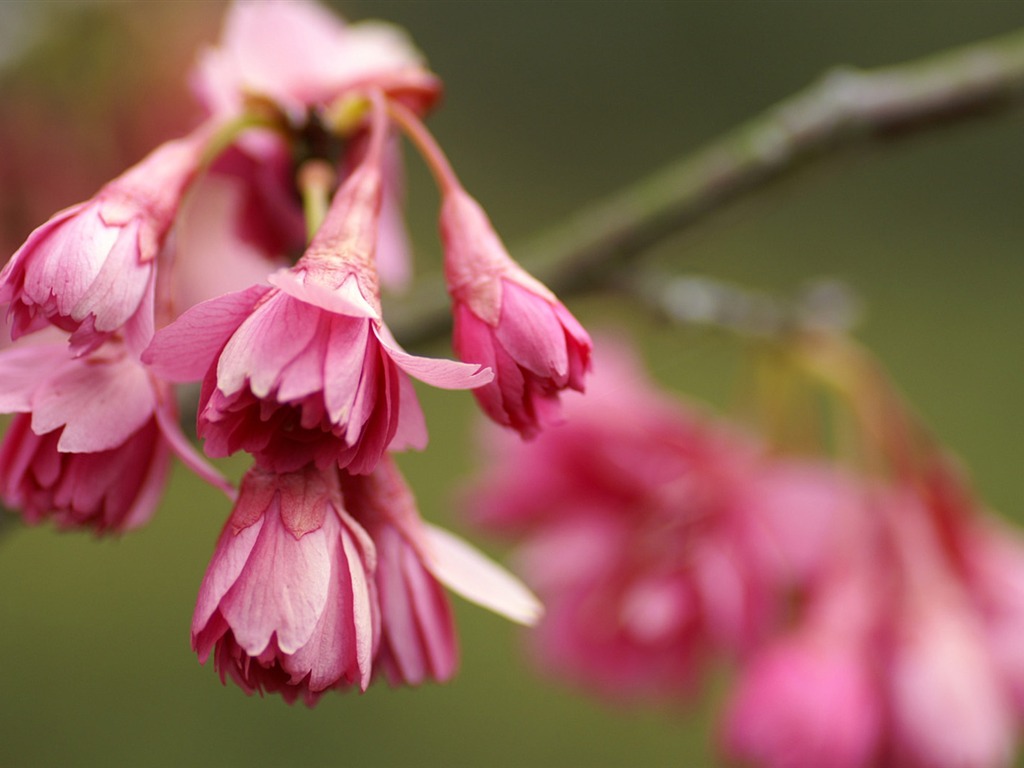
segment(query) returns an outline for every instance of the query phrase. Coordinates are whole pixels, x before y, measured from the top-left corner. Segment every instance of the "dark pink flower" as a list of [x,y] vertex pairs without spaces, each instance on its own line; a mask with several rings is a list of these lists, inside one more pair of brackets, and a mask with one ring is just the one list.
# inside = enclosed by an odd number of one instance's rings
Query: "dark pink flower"
[[178,429],[176,409],[169,387],[154,380],[123,346],[112,342],[83,357],[72,358],[63,337],[30,345],[28,339],[0,352],[0,411],[17,413],[0,449],[0,497],[9,508],[20,510],[26,522],[34,524],[50,517],[62,528],[90,527],[99,532],[129,530],[147,522],[158,504],[167,478],[171,453],[176,453],[205,479],[225,489],[226,484],[194,453]]
[[211,654],[223,681],[229,675],[245,692],[279,692],[289,703],[301,696],[310,707],[331,687],[368,686],[379,637],[379,614],[372,576],[375,566],[375,548],[366,533],[343,509],[335,473],[322,473],[310,467],[295,473],[275,474],[256,467],[243,480],[237,504],[222,533],[199,593],[192,629],[192,644],[204,664]]
[[209,132],[206,125],[188,137],[163,144],[135,166],[102,188],[93,199],[62,211],[34,231],[0,273],[0,302],[10,302],[11,329],[14,339],[49,322],[71,333],[71,346],[80,353],[94,349],[121,328],[130,346],[141,350],[148,342],[153,330],[153,296],[156,261],[185,192],[196,173]]
[[454,313],[453,345],[460,359],[489,367],[495,371],[494,382],[473,392],[486,414],[496,422],[514,429],[527,438],[535,436],[544,425],[559,421],[559,393],[567,388],[583,392],[585,374],[591,369],[591,341],[585,330],[549,290],[519,267],[510,257],[479,204],[455,184],[445,192],[440,224],[445,250],[445,273]]
[[198,304],[161,331],[143,357],[160,375],[173,381],[204,379],[198,415],[198,431],[210,456],[224,456],[242,449],[254,455],[265,467],[281,472],[292,471],[314,461],[321,469],[333,464],[357,474],[371,471],[387,448],[422,447],[427,442],[424,421],[407,374],[443,388],[471,388],[487,383],[492,375],[478,366],[411,356],[400,349],[381,319],[378,281],[374,263],[381,198],[381,164],[386,128],[380,104],[374,114],[373,139],[362,163],[349,176],[335,196],[326,219],[296,267],[269,276],[272,287],[258,286]]

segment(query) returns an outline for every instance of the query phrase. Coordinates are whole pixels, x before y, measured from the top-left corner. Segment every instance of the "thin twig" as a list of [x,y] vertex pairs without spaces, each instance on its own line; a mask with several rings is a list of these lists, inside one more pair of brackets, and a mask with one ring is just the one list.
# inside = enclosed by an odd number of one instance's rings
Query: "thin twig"
[[[742,196],[798,169],[810,161],[854,147],[910,135],[1024,104],[1024,30],[900,65],[865,71],[843,68],[826,73],[817,82],[694,153],[584,209],[530,243],[512,251],[528,269],[563,297],[601,286],[610,271]],[[427,279],[389,315],[389,322],[401,340],[414,347],[446,335],[450,322],[441,281]]]

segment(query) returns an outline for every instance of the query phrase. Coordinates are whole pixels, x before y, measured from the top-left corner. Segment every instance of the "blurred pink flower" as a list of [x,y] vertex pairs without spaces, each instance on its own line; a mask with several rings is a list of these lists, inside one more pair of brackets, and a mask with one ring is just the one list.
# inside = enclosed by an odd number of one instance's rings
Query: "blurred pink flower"
[[869,768],[876,765],[883,744],[884,698],[875,630],[881,596],[878,589],[883,580],[864,568],[871,562],[856,543],[847,551],[831,554],[798,613],[796,628],[785,632],[756,649],[743,663],[735,689],[731,692],[723,720],[722,745],[725,753],[740,764],[770,768],[815,768],[826,765],[838,768]]
[[703,663],[713,652],[742,653],[761,641],[778,620],[790,592],[820,569],[814,553],[827,538],[828,520],[845,503],[846,483],[822,466],[768,462],[753,441],[736,430],[690,410],[656,391],[632,362],[613,347],[598,349],[598,368],[585,397],[565,398],[566,423],[543,433],[527,446],[509,438],[497,441],[495,465],[470,499],[476,521],[522,538],[518,562],[548,608],[535,639],[544,664],[558,674],[611,694],[630,696],[679,696],[689,689]]
[[968,589],[979,610],[982,628],[1000,677],[1010,694],[1018,721],[1024,718],[1024,644],[1021,640],[1024,636],[1024,542],[1018,532],[993,520],[981,520],[973,523],[968,532],[965,550]]
[[479,204],[457,185],[446,190],[441,212],[440,227],[445,250],[445,273],[454,313],[453,346],[461,360],[479,363],[496,371],[494,382],[473,392],[487,415],[499,424],[513,428],[526,438],[535,437],[544,426],[559,421],[559,393],[566,388],[583,392],[585,376],[591,368],[591,341],[585,330],[549,290],[519,267],[510,257]]
[[109,343],[83,358],[71,357],[63,336],[53,340],[26,339],[0,352],[0,412],[17,413],[0,449],[0,496],[7,506],[21,511],[26,522],[34,524],[51,517],[61,528],[90,527],[98,532],[131,530],[147,522],[158,505],[167,477],[172,450],[204,479],[226,489],[224,481],[197,456],[179,430],[175,405],[168,386],[154,380],[121,344]]
[[130,347],[141,351],[153,333],[154,275],[158,256],[188,186],[194,178],[209,135],[209,126],[203,126],[188,137],[162,144],[145,159],[102,188],[93,199],[60,212],[36,229],[0,273],[0,302],[10,302],[11,330],[15,339],[49,322],[71,333],[71,346],[79,353],[89,352],[122,328]]
[[373,659],[379,639],[379,616],[372,576],[375,565],[375,548],[363,528],[344,511],[335,473],[323,473],[309,467],[295,473],[277,474],[258,468],[251,469],[242,483],[237,504],[222,533],[200,590],[192,627],[192,644],[204,664],[211,654],[223,681],[229,675],[245,692],[278,692],[290,703],[301,697],[311,707],[328,688],[355,685],[365,690],[370,681]]
[[893,610],[883,617],[891,638],[886,675],[892,724],[892,758],[898,765],[916,768],[995,768],[1012,765],[1016,725],[1011,696],[1011,681],[1001,675],[997,659],[985,636],[982,614],[964,580],[959,558],[971,520],[967,518],[940,520],[936,514],[945,511],[924,504],[909,490],[897,490],[889,501],[892,506],[886,519],[900,578]]
[[308,108],[322,107],[348,93],[374,87],[414,105],[427,106],[439,95],[440,84],[424,65],[423,59],[406,35],[396,27],[376,21],[349,25],[317,3],[306,0],[235,0],[227,14],[220,44],[204,53],[193,77],[194,89],[206,108],[213,114],[240,112],[251,98],[268,100],[297,121],[305,118]]
[[744,672],[732,697],[725,721],[725,750],[731,758],[745,765],[754,765],[764,768],[870,768],[874,763],[880,735],[881,699],[866,649],[841,637],[818,637],[811,635],[799,635],[775,643],[760,651]]
[[353,473],[370,473],[387,448],[423,447],[426,443],[425,424],[406,372],[432,385],[447,388],[472,388],[486,383],[492,375],[478,366],[411,356],[400,349],[381,319],[378,281],[374,263],[381,198],[382,152],[386,129],[380,107],[374,113],[371,147],[335,195],[326,218],[301,260],[293,269],[277,271],[267,279],[273,287],[258,286],[198,304],[158,333],[144,358],[160,376],[179,382],[204,378],[198,416],[198,431],[210,456],[225,456],[243,448],[269,469],[286,473],[313,461],[322,469],[334,464]]

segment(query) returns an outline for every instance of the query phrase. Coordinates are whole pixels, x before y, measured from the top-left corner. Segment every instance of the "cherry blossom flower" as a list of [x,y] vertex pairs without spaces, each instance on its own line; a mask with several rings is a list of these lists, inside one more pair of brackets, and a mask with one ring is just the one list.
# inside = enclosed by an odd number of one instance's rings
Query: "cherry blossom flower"
[[159,333],[144,358],[160,376],[176,381],[204,379],[198,415],[198,431],[210,456],[224,456],[244,448],[266,467],[285,473],[314,461],[321,469],[333,464],[357,474],[371,471],[387,448],[423,447],[427,441],[423,418],[406,373],[441,388],[471,388],[487,383],[492,375],[478,366],[411,356],[400,349],[381,319],[378,281],[374,263],[381,197],[382,157],[386,128],[380,107],[374,110],[371,145],[359,167],[350,174],[333,199],[326,219],[295,268],[276,272],[267,279],[273,287],[257,286],[196,305]]
[[328,688],[355,685],[365,690],[370,681],[373,659],[379,639],[379,616],[372,578],[376,557],[374,545],[360,525],[344,512],[335,473],[323,473],[309,467],[295,473],[277,474],[256,467],[245,476],[235,508],[222,533],[201,588],[192,625],[192,644],[203,664],[212,654],[223,681],[228,676],[246,692],[278,692],[291,703],[301,696],[311,707]]
[[140,351],[149,341],[154,327],[154,283],[157,259],[187,189],[198,171],[201,155],[210,135],[210,125],[203,125],[187,137],[165,143],[132,168],[102,188],[93,199],[66,209],[35,230],[0,273],[0,303],[10,302],[11,331],[14,339],[51,323],[71,333],[71,346],[80,354],[94,349],[121,328],[130,347]]
[[177,411],[168,386],[153,379],[123,345],[111,341],[85,357],[71,357],[64,337],[41,340],[25,339],[0,352],[0,412],[17,413],[0,449],[0,497],[9,508],[20,510],[26,522],[34,524],[51,517],[60,528],[91,528],[100,533],[133,529],[147,523],[158,504],[167,478],[170,456],[175,452],[202,478],[231,493],[228,485],[193,451],[177,426]]
[[567,388],[583,392],[585,375],[590,369],[591,341],[585,330],[549,290],[519,267],[509,256],[479,204],[458,187],[447,191],[441,213],[441,232],[445,247],[445,270],[454,316],[453,345],[460,359],[488,366],[496,372],[494,382],[473,392],[486,414],[499,424],[513,428],[525,438],[535,437],[543,426],[559,421],[559,392]]

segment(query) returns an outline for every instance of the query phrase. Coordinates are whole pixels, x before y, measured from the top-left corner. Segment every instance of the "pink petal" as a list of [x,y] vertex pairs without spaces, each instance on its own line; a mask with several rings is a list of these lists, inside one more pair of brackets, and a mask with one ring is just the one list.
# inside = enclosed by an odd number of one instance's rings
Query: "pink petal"
[[432,574],[444,585],[466,599],[520,624],[533,626],[544,612],[540,602],[517,578],[460,538],[449,532],[429,524],[424,524],[425,552],[428,558],[425,564]]
[[67,216],[60,225],[48,230],[48,237],[40,239],[32,252],[25,251],[25,293],[42,305],[52,294],[56,299],[56,306],[60,315],[70,316],[75,306],[99,273],[105,260],[117,241],[121,228],[106,226],[101,219],[97,204],[85,204],[76,208],[73,216]]
[[106,363],[88,362],[68,367],[39,387],[33,399],[32,430],[38,434],[44,434],[64,426],[58,445],[58,451],[69,453],[99,452],[120,446],[152,416],[155,406],[155,398],[149,378],[144,368],[126,356],[120,360]]
[[261,529],[265,523],[265,517],[261,516],[256,522],[240,530],[235,530],[233,518],[228,521],[218,541],[216,550],[208,567],[201,586],[193,618],[192,631],[194,637],[202,632],[219,606],[221,601],[237,580],[248,560]]
[[330,337],[323,369],[324,397],[328,412],[328,417],[333,424],[346,424],[352,417],[352,411],[362,376],[369,331],[367,320],[336,316],[331,318]]
[[71,360],[66,344],[61,342],[36,345],[21,343],[0,351],[0,413],[24,413],[32,410],[31,401],[32,395],[48,377],[53,375],[63,364],[68,364]]
[[399,396],[400,404],[397,429],[388,447],[390,451],[402,451],[410,449],[420,451],[426,448],[429,438],[425,418],[417,397],[413,384],[410,378],[404,375],[399,375]]
[[72,310],[71,315],[74,320],[83,321],[89,314],[95,317],[94,325],[97,331],[103,332],[112,331],[123,325],[140,306],[154,267],[152,262],[140,263],[139,247],[140,219],[136,218],[121,229],[116,242],[109,252],[100,270]]
[[282,269],[270,275],[268,281],[284,293],[298,300],[333,313],[354,317],[378,319],[379,315],[376,309],[368,303],[359,289],[358,282],[354,276],[345,279],[339,287],[327,286],[315,280],[306,281],[303,277],[307,274],[304,270]]
[[343,527],[342,536],[344,551],[347,559],[352,590],[356,657],[357,665],[361,673],[360,688],[365,691],[370,681],[372,670],[372,657],[374,648],[373,611],[369,588],[359,551],[348,530]]
[[502,346],[519,365],[542,377],[563,377],[567,375],[569,363],[564,331],[552,306],[544,299],[529,292],[517,284],[506,280],[504,284],[500,321],[494,333]]
[[492,371],[474,363],[461,363],[444,359],[427,358],[410,355],[402,350],[385,325],[375,326],[374,331],[389,357],[405,372],[426,383],[442,389],[473,389],[489,383],[495,377]]
[[253,310],[232,335],[220,354],[217,366],[217,386],[224,394],[229,395],[241,390],[246,384],[257,398],[265,398],[276,389],[282,371],[310,342],[317,332],[319,315],[316,310],[283,294],[275,293]]
[[260,300],[270,289],[264,286],[253,286],[247,290],[218,297],[194,306],[171,324],[158,332],[142,358],[156,376],[169,381],[197,381],[203,378],[223,346]]
[[297,539],[282,525],[275,500],[265,515],[264,523],[247,561],[236,582],[221,601],[221,612],[233,630],[236,641],[249,655],[257,656],[265,650],[274,636],[282,653],[291,654],[299,650],[311,637],[325,608],[331,572],[330,559],[323,529],[315,530]]

